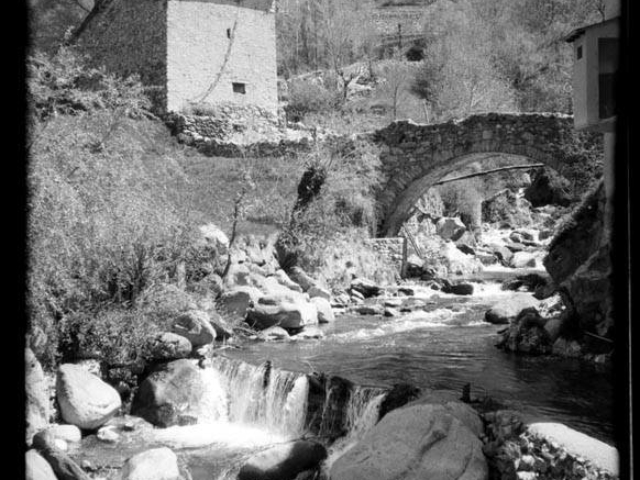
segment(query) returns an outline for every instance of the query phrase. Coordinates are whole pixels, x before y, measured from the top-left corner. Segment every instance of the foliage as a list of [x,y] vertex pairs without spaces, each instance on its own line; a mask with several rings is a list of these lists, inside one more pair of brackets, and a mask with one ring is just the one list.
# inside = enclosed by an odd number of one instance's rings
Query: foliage
[[285,109],[290,121],[299,121],[306,115],[310,113],[323,113],[337,109],[340,101],[340,92],[324,85],[318,81],[301,79],[293,81],[289,87],[288,100]]

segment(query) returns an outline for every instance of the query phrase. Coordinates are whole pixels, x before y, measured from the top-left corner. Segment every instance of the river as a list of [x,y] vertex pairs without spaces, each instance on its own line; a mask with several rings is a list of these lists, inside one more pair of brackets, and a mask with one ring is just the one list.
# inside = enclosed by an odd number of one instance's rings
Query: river
[[461,393],[464,385],[470,382],[472,397],[481,397],[487,394],[512,408],[537,418],[562,423],[610,444],[614,443],[613,420],[613,390],[610,368],[576,359],[561,359],[553,357],[531,357],[507,353],[496,348],[497,332],[504,327],[483,322],[484,312],[497,302],[506,300],[515,293],[500,291],[499,284],[475,284],[476,294],[464,297],[435,293],[428,298],[426,310],[390,318],[378,316],[340,315],[333,324],[320,325],[325,337],[321,339],[280,342],[249,341],[243,344],[241,349],[224,351],[226,356],[258,364],[270,359],[276,368],[308,373],[314,370],[344,377],[358,384],[376,386],[391,386],[395,383],[408,382],[422,388],[442,389]]

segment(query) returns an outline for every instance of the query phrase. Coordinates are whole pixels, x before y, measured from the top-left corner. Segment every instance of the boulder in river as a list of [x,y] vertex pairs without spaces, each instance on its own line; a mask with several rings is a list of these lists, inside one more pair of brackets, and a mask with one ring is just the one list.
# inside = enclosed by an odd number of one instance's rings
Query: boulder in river
[[277,269],[274,275],[278,282],[282,285],[294,291],[301,292],[303,291],[300,285],[292,280],[282,269]]
[[489,323],[498,324],[508,324],[515,319],[520,312],[526,308],[531,307],[535,307],[538,305],[539,301],[529,294],[525,293],[518,293],[496,304],[485,312],[485,321]]
[[504,334],[502,339],[497,346],[508,351],[524,353],[532,355],[546,354],[551,353],[552,347],[551,337],[544,327],[547,322],[534,307],[524,309],[520,312]]
[[179,470],[177,457],[173,451],[166,447],[161,447],[145,451],[135,455],[127,460],[123,465],[121,475],[122,480],[182,480]]
[[210,312],[209,315],[210,324],[214,330],[216,334],[216,340],[221,341],[229,339],[233,336],[233,329],[219,313],[215,312]]
[[331,292],[328,290],[324,288],[317,286],[315,286],[310,288],[307,292],[307,293],[311,299],[316,297],[323,298],[328,301],[332,300],[331,299]]
[[58,370],[56,384],[56,393],[61,415],[65,422],[86,430],[94,430],[101,426],[117,413],[121,406],[121,399],[117,391],[98,377],[88,372],[81,367],[73,364],[62,364]]
[[351,290],[361,293],[364,298],[374,297],[380,294],[381,288],[374,282],[368,279],[364,278],[356,278],[351,281]]
[[182,423],[181,416],[197,416],[198,411],[205,389],[199,369],[193,360],[182,359],[155,366],[154,370],[140,385],[133,400],[131,411],[133,415],[139,416],[156,426],[166,427]]
[[307,292],[311,288],[316,285],[316,281],[311,277],[301,268],[296,266],[291,268],[289,272],[289,277],[300,286],[303,292]]
[[395,410],[389,413],[364,435],[363,439],[335,461],[330,470],[331,480],[390,480],[394,479],[467,480],[486,480],[488,473],[488,467],[482,451],[482,442],[461,422],[439,405],[414,405]]
[[294,480],[300,473],[311,470],[319,470],[320,464],[327,456],[327,452],[324,446],[316,442],[299,440],[286,444],[277,446],[252,456],[241,469],[237,476],[237,480]]
[[312,297],[311,302],[316,306],[318,314],[318,319],[319,323],[332,323],[335,319],[335,317],[330,303],[328,299],[321,297]]
[[246,322],[251,326],[261,330],[276,325],[288,330],[294,330],[299,329],[307,325],[318,324],[318,310],[314,303],[309,302],[302,295],[298,295],[265,296],[260,298],[254,308],[248,308]]
[[473,285],[469,283],[458,283],[452,284],[448,282],[443,285],[441,292],[458,295],[472,295],[474,291]]
[[48,389],[46,380],[43,369],[31,349],[25,349],[25,366],[26,420],[26,444],[30,446],[33,436],[48,425],[50,412],[49,404]]
[[290,337],[288,333],[284,328],[274,325],[264,330],[259,333],[259,338],[268,341],[288,340]]
[[536,265],[536,257],[532,253],[521,251],[514,253],[510,263],[513,268],[534,268]]

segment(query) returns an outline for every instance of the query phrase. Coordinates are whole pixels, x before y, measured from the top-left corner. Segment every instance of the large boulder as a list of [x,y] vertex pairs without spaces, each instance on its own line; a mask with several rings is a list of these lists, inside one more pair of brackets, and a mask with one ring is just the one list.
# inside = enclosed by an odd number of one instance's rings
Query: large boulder
[[33,446],[51,467],[57,479],[62,480],[90,480],[90,478],[74,460],[62,449],[58,447],[59,443],[55,438],[51,432],[45,430],[38,433],[33,439]]
[[391,411],[380,422],[364,435],[361,441],[334,462],[329,473],[332,480],[452,480],[456,479],[473,480],[486,480],[488,476],[488,468],[482,450],[482,442],[461,422],[440,405],[414,405]]
[[328,299],[321,297],[312,297],[311,301],[316,307],[318,314],[318,323],[330,323],[334,321],[335,317],[330,303]]
[[312,278],[301,268],[296,266],[291,268],[289,272],[289,277],[300,286],[303,292],[307,292],[312,287],[316,286],[316,281]]
[[529,252],[520,251],[513,254],[510,262],[510,266],[514,268],[535,268],[536,264],[536,259],[535,255]]
[[238,316],[243,317],[246,315],[247,309],[254,305],[263,294],[260,290],[254,287],[244,286],[239,287],[235,287],[223,293],[218,301],[219,309],[232,316]]
[[437,234],[445,240],[450,241],[455,241],[459,239],[464,234],[466,230],[466,226],[459,218],[455,217],[443,217],[438,220],[436,224]]
[[365,278],[356,278],[351,281],[350,287],[352,291],[360,292],[364,298],[376,296],[380,293],[381,289],[377,284],[370,280]]
[[522,310],[531,307],[535,307],[540,303],[532,295],[525,293],[517,293],[495,305],[485,312],[485,321],[489,323],[498,324],[508,324],[513,321]]
[[157,335],[150,340],[149,350],[150,356],[153,360],[161,361],[170,360],[174,360],[188,357],[193,349],[191,342],[186,338],[184,336],[169,332],[165,332]]
[[247,315],[246,322],[251,326],[261,330],[276,325],[288,330],[294,330],[302,328],[307,325],[318,324],[318,312],[315,304],[310,302],[299,294],[294,295],[274,295],[261,297],[255,305],[247,310]]
[[483,270],[483,264],[474,256],[465,254],[458,249],[455,244],[451,242],[447,242],[444,247],[441,253],[443,257],[443,263],[450,274],[463,275],[468,275]]
[[198,417],[203,396],[206,390],[202,377],[195,361],[182,359],[156,366],[154,370],[140,385],[133,400],[131,411],[133,415],[139,416],[156,426],[166,427],[183,423],[190,418]]
[[233,329],[226,321],[221,315],[216,312],[210,312],[209,317],[210,323],[216,334],[216,340],[222,341],[231,338],[233,335]]
[[88,372],[81,367],[73,364],[62,364],[58,370],[56,384],[56,395],[61,415],[65,422],[86,430],[92,430],[96,429],[105,423],[117,413],[121,406],[121,399],[117,391],[98,377]]
[[73,425],[59,424],[53,424],[48,426],[45,431],[55,439],[62,440],[67,443],[78,443],[82,440],[82,435],[80,430],[77,426]]
[[191,310],[180,315],[173,321],[172,326],[173,332],[184,337],[189,340],[193,347],[198,348],[213,343],[217,336],[216,332],[210,323],[210,319],[207,312],[199,310]]
[[567,206],[571,201],[570,191],[571,187],[570,182],[552,170],[546,168],[538,171],[537,175],[533,180],[531,184],[524,192],[524,197],[530,202],[533,207],[538,207],[551,204],[556,205]]
[[48,425],[50,413],[49,403],[48,388],[45,376],[41,366],[31,349],[25,349],[25,364],[26,422],[26,444],[30,446],[33,436]]
[[35,450],[32,449],[26,452],[25,464],[26,468],[25,475],[25,480],[57,480],[55,473],[49,463]]
[[278,282],[282,285],[290,289],[295,291],[302,292],[301,286],[292,280],[282,269],[277,269],[274,275]]
[[121,480],[182,480],[179,470],[177,457],[173,451],[166,447],[160,447],[137,454],[127,460],[122,467]]
[[312,298],[318,297],[323,298],[330,302],[331,298],[331,292],[327,289],[323,288],[319,286],[315,286],[311,288],[310,288],[307,293],[311,299]]
[[551,353],[553,343],[549,334],[545,328],[547,320],[540,316],[538,311],[532,307],[524,309],[520,312],[504,334],[497,346],[508,351],[524,353],[534,355],[546,354]]
[[324,446],[315,442],[300,440],[291,443],[277,446],[253,456],[243,466],[237,476],[237,480],[294,480],[301,472],[318,470],[322,461],[327,457],[327,452]]

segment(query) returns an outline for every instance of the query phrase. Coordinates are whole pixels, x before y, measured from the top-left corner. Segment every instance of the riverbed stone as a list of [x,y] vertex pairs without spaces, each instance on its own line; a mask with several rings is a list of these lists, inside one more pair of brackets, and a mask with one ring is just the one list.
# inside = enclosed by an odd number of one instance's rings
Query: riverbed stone
[[221,311],[230,315],[244,317],[246,314],[247,309],[254,305],[263,294],[260,290],[254,287],[246,286],[242,286],[240,287],[236,287],[224,292],[219,299],[219,307]]
[[48,391],[48,387],[44,372],[39,362],[31,349],[27,348],[25,351],[25,367],[26,419],[26,439],[27,445],[31,445],[33,436],[48,425],[50,413]]
[[25,457],[26,462],[25,463],[26,468],[25,473],[25,480],[57,480],[52,468],[49,464],[35,449],[32,449],[27,451]]
[[82,438],[82,434],[80,429],[76,425],[60,424],[53,424],[46,428],[46,431],[56,439],[61,439],[68,443],[76,443],[80,442]]
[[441,217],[436,223],[436,230],[438,235],[445,240],[449,240],[454,241],[458,240],[463,235],[466,230],[466,227],[462,221],[457,217]]
[[529,307],[536,307],[539,302],[531,295],[527,293],[517,293],[496,304],[485,312],[485,321],[489,323],[498,324],[508,324],[516,318],[519,312]]
[[253,327],[262,330],[270,327],[276,325],[288,330],[292,330],[299,329],[307,325],[318,324],[318,312],[315,304],[308,301],[299,294],[294,296],[290,295],[268,296],[261,297],[255,305],[247,310],[247,315],[246,322]]
[[300,286],[303,292],[306,292],[313,287],[318,283],[311,277],[301,268],[296,266],[291,268],[289,272],[289,277]]
[[73,364],[62,364],[58,370],[56,384],[56,393],[61,415],[65,422],[86,430],[94,430],[106,422],[117,413],[121,406],[121,400],[117,391],[95,375],[89,373],[81,367]]
[[213,311],[209,313],[209,319],[211,327],[214,329],[216,336],[216,340],[221,341],[227,340],[234,336],[233,328],[228,323],[218,312]]
[[302,287],[291,279],[282,269],[278,269],[275,273],[275,277],[280,284],[290,289],[298,292],[302,292]]
[[201,401],[205,391],[205,387],[195,360],[181,359],[156,366],[150,375],[140,384],[132,403],[131,410],[132,414],[143,418],[154,425],[161,427],[166,427],[179,424],[183,415],[197,416]]
[[513,257],[511,258],[510,265],[514,268],[534,268],[536,265],[536,259],[535,255],[529,252],[519,251],[514,253]]
[[354,307],[353,311],[361,315],[383,315],[385,308],[382,304],[365,304]]
[[183,336],[170,332],[165,332],[159,334],[152,339],[150,343],[150,357],[154,360],[173,360],[188,357],[193,348],[191,342]]
[[274,325],[260,332],[259,335],[260,338],[267,341],[278,340],[286,340],[290,338],[289,334],[284,328]]
[[90,480],[90,478],[74,460],[65,452],[66,448],[62,449],[58,446],[60,442],[67,444],[63,441],[54,437],[50,432],[42,431],[33,437],[33,446],[51,467],[55,475],[58,480]]
[[307,292],[310,298],[315,298],[317,297],[322,298],[328,301],[332,300],[331,299],[331,292],[327,289],[317,286],[313,286]]
[[318,314],[318,323],[331,323],[335,321],[335,317],[332,309],[329,300],[323,297],[312,297],[311,302],[316,306]]
[[461,422],[439,405],[413,405],[389,412],[377,425],[364,435],[361,441],[334,462],[329,473],[332,480],[390,480],[394,479],[411,480],[427,479],[434,480],[487,480],[488,468],[482,450],[482,442]]
[[172,328],[173,332],[184,337],[189,340],[193,347],[198,348],[213,343],[217,335],[210,323],[209,316],[207,312],[200,310],[191,310],[180,315],[173,321]]
[[299,440],[288,444],[277,446],[253,456],[245,463],[238,474],[237,480],[293,480],[302,472],[319,469],[321,463],[327,456],[327,452],[324,446],[316,442]]
[[317,325],[310,325],[304,327],[301,331],[295,334],[294,338],[302,340],[317,339],[324,338],[324,334]]
[[364,278],[356,278],[351,281],[350,287],[352,291],[358,292],[365,298],[373,297],[379,295],[381,288],[374,282],[368,279]]
[[166,447],[162,447],[148,450],[133,456],[126,461],[122,468],[121,476],[122,480],[181,480],[178,464],[178,459],[175,453],[170,449]]
[[469,283],[455,283],[457,284],[452,284],[444,286],[441,291],[444,293],[448,293],[458,295],[472,295],[474,291],[473,285]]

